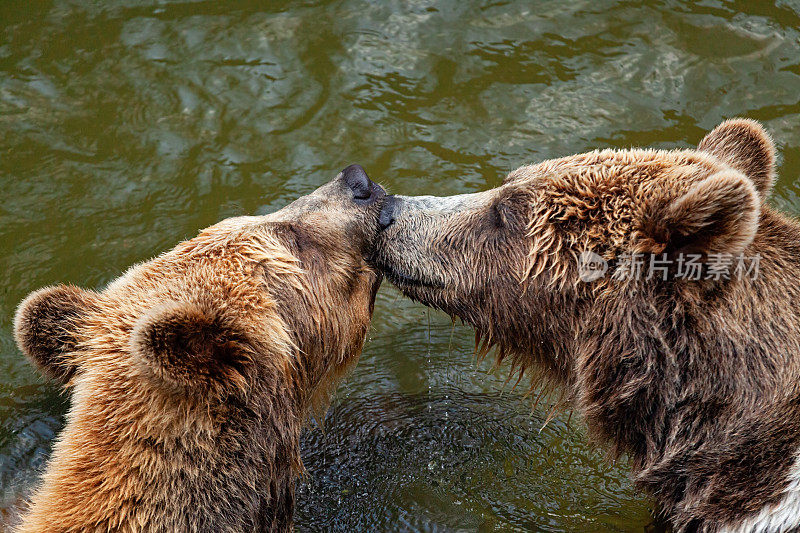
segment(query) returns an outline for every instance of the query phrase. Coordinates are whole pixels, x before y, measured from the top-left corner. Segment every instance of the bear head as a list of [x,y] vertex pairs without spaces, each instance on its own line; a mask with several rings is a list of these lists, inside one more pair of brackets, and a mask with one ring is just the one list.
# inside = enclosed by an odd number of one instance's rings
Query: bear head
[[15,335],[20,348],[42,372],[65,386],[72,396],[66,425],[56,443],[42,482],[23,521],[23,530],[74,530],[90,526],[99,530],[126,530],[145,523],[157,530],[185,529],[219,531],[290,529],[293,503],[293,477],[303,469],[299,454],[299,432],[311,408],[323,406],[334,381],[359,359],[382,275],[366,262],[379,229],[377,219],[385,193],[355,164],[327,184],[271,215],[231,218],[205,229],[196,237],[151,260],[135,266],[99,292],[63,285],[36,290],[19,305],[15,320]]
[[[616,292],[620,285],[610,275],[626,254],[674,258],[696,254],[703,263],[716,254],[741,254],[750,245],[758,227],[761,210],[774,178],[775,155],[772,141],[757,122],[736,118],[722,124],[704,138],[696,150],[601,150],[524,166],[508,175],[500,187],[482,192],[446,197],[387,197],[380,219],[383,230],[378,240],[375,261],[394,284],[409,297],[465,320],[477,329],[476,348],[483,354],[496,344],[500,360],[510,353],[515,368],[548,374],[563,382],[572,382],[576,333],[585,327],[587,315],[596,312],[597,295],[613,283]],[[581,259],[588,257],[590,267],[609,270],[606,275],[589,283],[582,282]],[[653,280],[629,280],[626,290],[635,291]]]

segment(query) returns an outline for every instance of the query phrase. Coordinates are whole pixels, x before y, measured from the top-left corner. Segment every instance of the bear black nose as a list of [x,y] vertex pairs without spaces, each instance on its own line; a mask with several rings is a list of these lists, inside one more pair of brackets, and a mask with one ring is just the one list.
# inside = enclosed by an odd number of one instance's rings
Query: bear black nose
[[384,190],[378,185],[371,181],[362,167],[357,164],[353,164],[342,170],[342,178],[348,188],[352,191],[354,201],[359,204],[364,204],[371,203],[385,195]]
[[345,168],[342,172],[343,178],[348,187],[351,189],[356,200],[365,200],[369,199],[372,193],[371,181],[362,167],[356,163]]
[[378,220],[381,229],[387,229],[395,220],[395,215],[399,200],[393,195],[387,197],[382,207]]

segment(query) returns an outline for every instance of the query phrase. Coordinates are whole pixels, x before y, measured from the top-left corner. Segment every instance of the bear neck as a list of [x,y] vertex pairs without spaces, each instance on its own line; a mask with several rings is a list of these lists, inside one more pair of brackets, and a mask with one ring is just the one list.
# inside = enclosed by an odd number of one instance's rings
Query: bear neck
[[[800,329],[800,294],[769,282],[774,270],[800,277],[800,268],[794,258],[800,257],[800,248],[788,253],[766,243],[756,248],[786,262],[770,266],[769,262],[758,280],[702,284],[656,284],[603,293],[592,307],[574,350],[574,390],[592,435],[609,443],[617,454],[627,454],[631,460],[636,485],[653,495],[678,531],[736,531],[738,527],[766,532],[781,519],[781,531],[800,525],[800,386],[800,345],[797,333]],[[758,235],[757,240],[770,241],[771,235]]]
[[294,507],[294,479],[301,470],[299,443],[302,414],[299,399],[283,378],[258,379],[246,401],[230,398],[221,404],[156,395],[137,381],[127,381],[121,364],[116,376],[81,376],[76,382],[70,411],[60,440],[55,444],[41,487],[34,493],[19,532],[80,530],[90,525],[98,530],[138,530],[143,523],[154,531],[202,530],[207,531],[290,531]]

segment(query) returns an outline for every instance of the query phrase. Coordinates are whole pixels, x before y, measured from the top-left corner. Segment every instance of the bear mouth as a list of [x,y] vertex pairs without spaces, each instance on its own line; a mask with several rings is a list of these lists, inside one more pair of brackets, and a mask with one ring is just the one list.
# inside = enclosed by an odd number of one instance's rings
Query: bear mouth
[[441,282],[437,282],[418,277],[413,276],[402,270],[388,265],[384,262],[376,259],[373,263],[377,269],[379,269],[391,283],[399,288],[409,288],[444,289],[445,285]]

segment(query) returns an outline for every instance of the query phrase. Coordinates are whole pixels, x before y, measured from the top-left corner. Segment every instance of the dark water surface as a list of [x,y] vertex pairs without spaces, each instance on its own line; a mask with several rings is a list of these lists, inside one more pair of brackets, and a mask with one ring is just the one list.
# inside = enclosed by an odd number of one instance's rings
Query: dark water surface
[[[14,307],[30,290],[59,281],[100,288],[133,263],[146,259],[226,216],[270,212],[327,181],[346,165],[358,161],[387,189],[405,194],[474,192],[499,184],[505,173],[525,163],[605,146],[689,147],[724,118],[742,114],[765,122],[783,154],[773,202],[793,214],[800,212],[800,2],[726,1],[372,1],[300,2],[208,1],[191,2],[6,0],[0,4],[0,271],[4,276],[0,285],[0,521],[36,476],[62,423],[68,401],[35,374],[16,349],[11,334]],[[387,284],[379,293],[370,341],[353,376],[341,386],[326,421],[326,431],[308,430],[302,443],[309,477],[300,483],[296,524],[299,531],[644,531],[652,521],[651,503],[630,486],[624,461],[613,465],[587,439],[582,421],[561,412],[540,432],[551,405],[546,400],[531,413],[532,401],[504,384],[508,371],[473,361],[471,330],[403,299]]]

